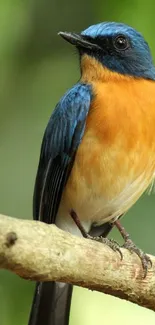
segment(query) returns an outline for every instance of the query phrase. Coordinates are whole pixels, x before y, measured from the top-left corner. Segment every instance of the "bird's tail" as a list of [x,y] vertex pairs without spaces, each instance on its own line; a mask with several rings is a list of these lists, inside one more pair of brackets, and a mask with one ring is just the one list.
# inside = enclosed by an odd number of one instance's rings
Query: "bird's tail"
[[[69,325],[69,318],[71,301],[72,293],[72,285],[63,283],[55,282],[37,282],[35,292],[28,325]],[[107,223],[102,226],[98,227],[92,227],[90,234],[94,235],[106,237],[111,230],[114,224]]]
[[36,284],[36,288],[34,296],[28,325],[69,325],[69,318],[71,301],[72,291],[72,285],[68,284],[61,283],[55,282],[39,282]]

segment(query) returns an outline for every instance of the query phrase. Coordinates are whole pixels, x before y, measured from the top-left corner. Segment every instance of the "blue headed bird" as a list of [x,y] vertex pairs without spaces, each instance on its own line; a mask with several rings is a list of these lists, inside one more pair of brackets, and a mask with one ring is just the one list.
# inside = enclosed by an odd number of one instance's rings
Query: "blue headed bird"
[[[60,100],[52,114],[44,134],[34,192],[34,219],[49,223],[54,223],[62,229],[79,236],[81,234],[87,238],[92,238],[94,234],[105,237],[114,225],[119,229],[125,241],[124,246],[137,253],[141,259],[145,277],[150,259],[128,239],[128,235],[121,225],[119,220],[141,196],[154,179],[155,173],[155,71],[149,47],[141,34],[131,27],[121,23],[105,22],[90,27],[79,34],[75,33],[60,32],[59,35],[76,47],[80,57],[81,78]],[[30,316],[29,325],[67,325],[68,323],[72,289],[70,285],[52,282],[50,283],[37,283],[36,291]],[[106,238],[102,238],[111,248],[116,249],[115,245]]]

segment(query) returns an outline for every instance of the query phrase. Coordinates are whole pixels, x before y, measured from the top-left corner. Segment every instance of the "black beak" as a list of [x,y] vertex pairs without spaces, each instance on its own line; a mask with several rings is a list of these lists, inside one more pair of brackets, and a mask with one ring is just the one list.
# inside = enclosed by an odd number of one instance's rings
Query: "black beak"
[[102,49],[98,46],[100,45],[95,44],[94,40],[92,39],[93,40],[86,38],[86,36],[80,34],[65,32],[59,32],[58,35],[59,35],[67,41],[72,44],[78,47],[81,47],[86,48],[91,50],[95,49],[97,50]]

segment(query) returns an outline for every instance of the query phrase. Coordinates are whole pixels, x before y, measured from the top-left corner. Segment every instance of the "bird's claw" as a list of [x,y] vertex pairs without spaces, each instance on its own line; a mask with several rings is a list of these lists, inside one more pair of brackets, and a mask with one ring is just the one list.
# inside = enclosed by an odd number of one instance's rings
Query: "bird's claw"
[[103,236],[96,237],[90,236],[90,234],[88,238],[99,242],[103,243],[112,249],[114,252],[118,252],[120,255],[121,261],[123,258],[123,254],[120,248],[121,248],[120,246],[115,240],[102,237]]
[[127,239],[123,245],[122,246],[122,247],[128,249],[132,254],[133,252],[140,258],[142,265],[142,266],[144,273],[144,278],[146,278],[149,267],[152,267],[152,262],[149,256],[146,254],[140,249],[129,239]]

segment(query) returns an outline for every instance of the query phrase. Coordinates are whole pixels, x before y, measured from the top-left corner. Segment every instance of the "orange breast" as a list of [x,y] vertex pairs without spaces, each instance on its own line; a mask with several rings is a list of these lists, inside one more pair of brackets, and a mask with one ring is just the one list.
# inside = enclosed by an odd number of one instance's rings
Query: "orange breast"
[[[62,205],[66,211],[72,208],[77,212],[81,220],[91,219],[91,221],[100,224],[112,218],[117,217],[128,210],[145,190],[153,179],[155,171],[155,82],[152,81],[133,79],[129,77],[119,77],[114,73],[111,78],[105,71],[104,79],[96,80],[92,80],[93,91],[95,95],[92,102],[83,139],[78,149],[74,165],[63,196]],[[86,81],[87,76],[84,76],[84,81]]]

